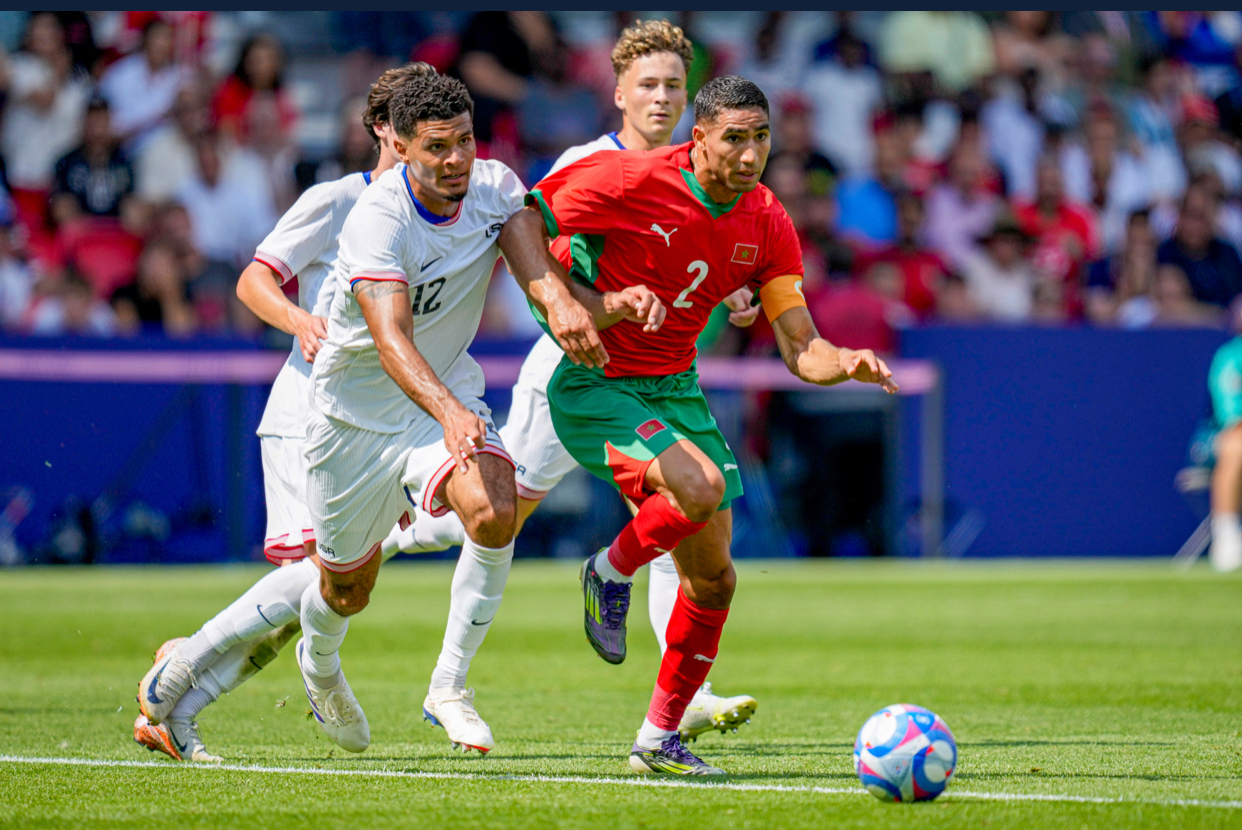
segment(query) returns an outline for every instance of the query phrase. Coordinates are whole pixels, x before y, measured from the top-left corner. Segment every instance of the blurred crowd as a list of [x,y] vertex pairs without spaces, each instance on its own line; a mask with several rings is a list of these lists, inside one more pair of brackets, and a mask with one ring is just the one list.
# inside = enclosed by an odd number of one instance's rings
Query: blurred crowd
[[[1142,327],[1220,325],[1242,286],[1242,12],[1078,12],[679,13],[676,19],[696,45],[689,92],[717,74],[740,73],[761,85],[773,106],[773,151],[763,180],[785,204],[803,240],[808,303],[829,339],[892,353],[902,327],[948,322]],[[533,185],[563,149],[620,126],[608,53],[631,14],[514,12],[346,12],[324,17],[322,44],[275,13],[259,20],[205,12],[9,12],[10,50],[0,61],[2,196],[0,207],[0,328],[35,334],[259,333],[263,326],[235,300],[234,282],[258,243],[304,187],[373,165],[373,147],[358,118],[366,87],[385,67],[418,58],[463,78],[475,97],[480,154],[504,160]],[[495,281],[483,335],[523,336],[535,333],[524,303],[511,281]],[[703,345],[725,353],[770,351],[771,331],[762,323],[743,333],[714,325]],[[327,145],[311,122],[331,96]],[[674,139],[689,139],[689,114]]]

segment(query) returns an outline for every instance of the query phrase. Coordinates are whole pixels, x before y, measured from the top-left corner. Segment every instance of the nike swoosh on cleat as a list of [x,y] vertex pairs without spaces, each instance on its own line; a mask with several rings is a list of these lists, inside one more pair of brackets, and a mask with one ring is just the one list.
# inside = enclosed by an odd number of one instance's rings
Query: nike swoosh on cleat
[[473,625],[477,626],[481,626],[489,624],[494,618],[494,617],[482,622],[472,619],[471,621]]
[[440,256],[425,264],[420,267],[420,273],[424,272],[432,265],[444,257]]
[[147,691],[148,701],[157,705],[161,705],[164,703],[156,694],[156,688],[161,677],[163,669],[161,669],[152,680]]

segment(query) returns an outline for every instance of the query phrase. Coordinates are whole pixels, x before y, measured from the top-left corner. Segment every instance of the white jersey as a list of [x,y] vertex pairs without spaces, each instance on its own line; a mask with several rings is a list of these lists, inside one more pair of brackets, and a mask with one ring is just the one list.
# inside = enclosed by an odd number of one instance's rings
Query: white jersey
[[[338,255],[339,237],[347,215],[370,182],[370,172],[347,175],[339,180],[315,185],[303,193],[258,247],[254,259],[279,273],[282,285],[296,275],[298,279],[298,304],[304,310],[320,316],[326,315],[334,288],[330,276]],[[258,430],[257,435],[301,438],[305,436],[305,408],[308,402],[311,365],[303,358],[299,344],[295,341],[289,357],[275,380]]]
[[616,132],[611,132],[587,143],[569,148],[560,155],[546,175],[550,175],[573,163],[603,150],[623,150],[628,149],[620,143]]
[[477,160],[473,166],[468,193],[452,218],[434,216],[417,201],[407,181],[405,164],[386,172],[359,199],[342,228],[339,257],[332,278],[337,289],[328,315],[328,336],[315,362],[311,377],[314,403],[323,413],[357,427],[383,433],[399,433],[424,413],[383,370],[375,345],[352,287],[362,280],[390,280],[406,284],[414,313],[414,345],[445,385],[458,388],[466,377],[474,378],[466,386],[483,395],[482,371],[466,352],[475,335],[482,314],[488,283],[500,253],[497,243],[503,224],[523,207],[526,190],[516,175],[498,160]]

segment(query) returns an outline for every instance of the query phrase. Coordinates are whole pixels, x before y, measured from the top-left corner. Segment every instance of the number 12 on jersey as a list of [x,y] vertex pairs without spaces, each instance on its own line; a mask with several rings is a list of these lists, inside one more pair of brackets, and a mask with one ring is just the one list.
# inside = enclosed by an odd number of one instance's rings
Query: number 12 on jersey
[[672,305],[677,308],[689,308],[693,306],[693,301],[687,299],[688,295],[700,286],[708,275],[709,267],[707,263],[701,260],[695,260],[687,267],[687,273],[699,272],[698,274],[689,286],[681,292]]

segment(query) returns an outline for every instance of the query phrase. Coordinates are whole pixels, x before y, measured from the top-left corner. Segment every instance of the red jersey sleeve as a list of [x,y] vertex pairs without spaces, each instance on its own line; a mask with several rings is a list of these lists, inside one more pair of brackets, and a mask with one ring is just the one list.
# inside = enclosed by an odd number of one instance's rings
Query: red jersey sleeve
[[807,305],[801,287],[804,270],[801,245],[791,220],[774,196],[770,196],[770,222],[765,251],[761,251],[760,267],[750,282],[750,287],[759,294],[769,320],[774,320],[789,308]]
[[616,224],[613,218],[622,207],[624,201],[626,174],[625,154],[618,152],[597,152],[564,168],[542,180],[526,197],[526,204],[538,204],[550,237],[554,239],[561,235],[583,234],[604,234]]

